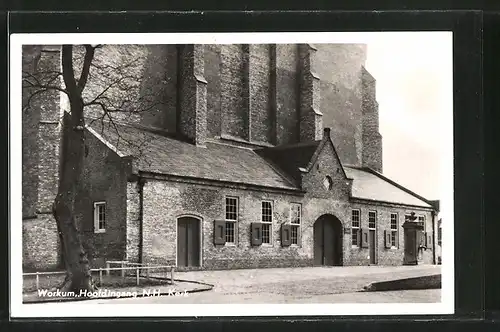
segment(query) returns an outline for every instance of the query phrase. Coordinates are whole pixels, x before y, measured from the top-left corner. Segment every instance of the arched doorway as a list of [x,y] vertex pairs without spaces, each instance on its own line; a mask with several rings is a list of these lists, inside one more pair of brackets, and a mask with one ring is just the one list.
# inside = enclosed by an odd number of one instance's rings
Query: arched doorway
[[324,215],[317,219],[314,225],[314,265],[333,266],[342,266],[342,251],[343,247],[342,240],[342,224],[339,219],[332,215]]
[[200,244],[201,240],[200,233],[200,219],[190,216],[185,216],[177,219],[177,267],[200,267],[200,250],[201,246]]

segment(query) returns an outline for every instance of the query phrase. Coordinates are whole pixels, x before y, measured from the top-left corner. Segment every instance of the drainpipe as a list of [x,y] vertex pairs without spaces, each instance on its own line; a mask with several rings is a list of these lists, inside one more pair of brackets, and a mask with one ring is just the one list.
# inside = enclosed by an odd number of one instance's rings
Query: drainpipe
[[432,210],[432,228],[433,232],[432,235],[433,261],[433,265],[436,265],[436,244],[435,240],[436,232],[435,225],[436,211],[434,210]]
[[138,180],[137,184],[138,182],[139,203],[139,239],[138,262],[141,263],[143,262],[143,191],[144,185],[146,182],[145,178],[139,177]]

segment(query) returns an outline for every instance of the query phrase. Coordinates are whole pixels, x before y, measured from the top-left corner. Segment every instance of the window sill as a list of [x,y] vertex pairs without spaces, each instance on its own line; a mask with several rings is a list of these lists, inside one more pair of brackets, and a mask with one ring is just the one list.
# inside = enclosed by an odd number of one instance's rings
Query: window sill
[[393,250],[397,250],[398,248],[394,246],[393,246],[389,249]]
[[225,246],[226,247],[237,247],[236,243],[227,243],[226,241]]
[[273,247],[273,244],[269,243],[262,243],[261,246],[264,247]]
[[360,246],[356,245],[352,245],[351,248],[354,249],[360,249]]
[[300,248],[301,246],[298,244],[291,244],[290,247]]
[[95,230],[94,233],[97,234],[101,234],[106,233],[106,230]]

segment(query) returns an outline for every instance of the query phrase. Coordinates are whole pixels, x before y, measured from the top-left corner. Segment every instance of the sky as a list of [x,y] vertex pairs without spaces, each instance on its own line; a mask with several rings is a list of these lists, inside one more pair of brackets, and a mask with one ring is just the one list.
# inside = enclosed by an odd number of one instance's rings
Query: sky
[[366,68],[376,78],[377,99],[379,106],[380,132],[383,138],[383,174],[428,199],[442,199],[445,177],[448,181],[452,173],[452,113],[453,109],[452,90],[452,33],[421,32],[415,33],[379,33],[367,41],[367,55]]

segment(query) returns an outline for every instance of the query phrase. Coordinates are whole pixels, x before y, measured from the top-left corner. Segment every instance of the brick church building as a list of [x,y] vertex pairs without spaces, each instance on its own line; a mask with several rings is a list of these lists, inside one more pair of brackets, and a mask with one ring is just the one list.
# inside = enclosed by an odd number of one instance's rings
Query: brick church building
[[[382,147],[374,79],[365,68],[366,46],[356,44],[236,45],[123,45],[105,46],[96,53],[96,61],[123,63],[137,56],[133,69],[143,77],[131,90],[150,91],[162,106],[140,114],[118,119],[112,127],[106,121],[91,121],[98,110],[89,110],[85,137],[86,153],[83,177],[75,209],[79,228],[93,266],[102,266],[107,260],[124,260],[149,264],[172,264],[181,269],[216,269],[307,266],[435,264],[438,202],[426,199],[383,176]],[[60,267],[61,257],[56,225],[51,213],[51,205],[57,192],[62,115],[70,109],[58,91],[49,91],[34,98],[23,112],[23,265],[25,269],[50,269]],[[46,68],[60,68],[60,47],[26,46],[23,51],[23,71],[34,72]],[[90,77],[86,91],[90,97],[103,89],[96,74]],[[109,98],[124,99],[130,96],[111,94]],[[23,90],[24,103],[32,96]]]

